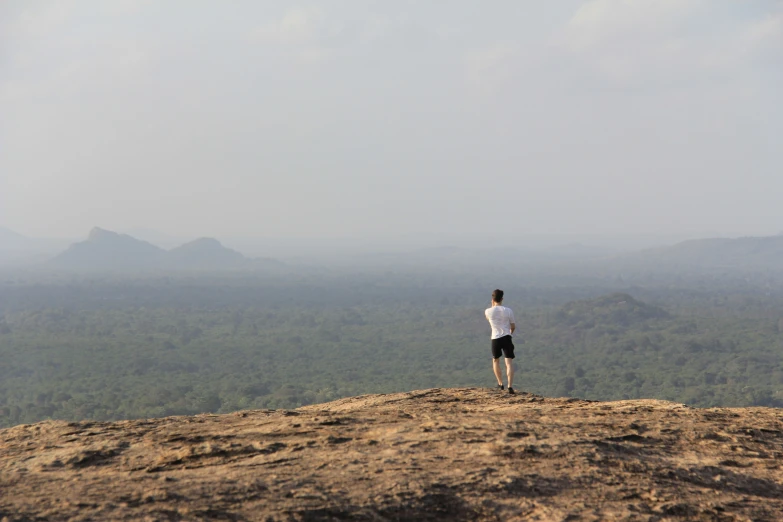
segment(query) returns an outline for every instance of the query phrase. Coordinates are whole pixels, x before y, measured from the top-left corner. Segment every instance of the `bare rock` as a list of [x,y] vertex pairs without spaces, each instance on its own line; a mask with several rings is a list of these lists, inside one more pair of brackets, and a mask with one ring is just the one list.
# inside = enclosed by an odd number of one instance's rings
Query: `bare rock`
[[429,389],[399,394],[361,396],[289,411],[246,411],[230,414],[114,422],[46,422],[0,430],[0,520],[227,520],[238,521],[549,520],[783,520],[783,411],[768,408],[696,409],[662,401],[641,400],[606,403],[564,399],[548,399],[524,393],[511,396],[490,389]]

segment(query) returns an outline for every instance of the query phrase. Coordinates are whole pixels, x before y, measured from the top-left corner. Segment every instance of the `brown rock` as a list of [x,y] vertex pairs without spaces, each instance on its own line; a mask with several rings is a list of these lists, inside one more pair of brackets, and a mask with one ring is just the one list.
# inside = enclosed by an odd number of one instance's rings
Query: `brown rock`
[[544,398],[522,393],[512,396],[487,389],[434,389],[399,394],[362,396],[288,411],[246,411],[241,413],[114,422],[46,422],[0,430],[0,520],[249,520],[268,521],[359,520],[376,521],[407,520],[727,520],[783,520],[783,473],[778,464],[783,456],[783,411],[768,408],[696,409],[662,401],[642,400],[607,403]]

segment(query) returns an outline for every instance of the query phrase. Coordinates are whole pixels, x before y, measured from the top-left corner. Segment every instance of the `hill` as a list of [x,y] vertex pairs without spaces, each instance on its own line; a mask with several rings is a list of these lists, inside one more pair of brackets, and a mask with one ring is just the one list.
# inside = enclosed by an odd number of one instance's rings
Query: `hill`
[[51,265],[57,268],[72,270],[121,271],[176,270],[226,270],[276,267],[283,264],[270,258],[250,259],[234,250],[225,247],[215,238],[202,238],[192,241],[170,250],[165,250],[148,242],[140,240],[126,234],[121,234],[95,227],[90,233],[87,240],[74,244],[52,260]]
[[7,252],[23,250],[28,250],[34,247],[37,241],[0,226],[0,252]]
[[671,316],[660,307],[652,306],[637,300],[625,293],[615,293],[588,300],[584,300],[569,302],[557,313],[556,318],[562,325],[586,328],[592,328],[598,325],[611,325],[617,327],[628,327],[641,324],[652,319],[667,318]]
[[0,268],[13,268],[43,265],[50,260],[52,256],[61,251],[69,242],[63,239],[41,238],[35,238],[22,235],[7,228],[0,227]]
[[363,396],[291,410],[254,410],[229,414],[114,422],[46,422],[0,430],[0,514],[7,520],[345,520],[645,520],[778,520],[783,508],[783,411],[765,408],[700,410],[662,401],[640,400],[603,403],[571,399],[549,399],[525,393],[513,396],[475,387]]
[[87,240],[72,245],[64,252],[54,258],[52,264],[59,268],[83,270],[105,270],[146,269],[158,267],[163,263],[166,256],[166,251],[150,243],[136,239],[128,235],[113,232],[96,227],[91,230]]
[[38,261],[40,246],[38,241],[24,236],[0,226],[0,269],[9,267],[20,266],[27,266]]
[[173,268],[211,269],[240,268],[247,265],[248,260],[240,253],[225,247],[217,240],[212,238],[201,238],[173,249],[168,252],[167,264]]
[[783,264],[783,235],[764,237],[721,238],[690,240],[668,247],[646,250],[618,258],[619,261],[635,265],[641,265],[658,267],[696,268],[700,267],[753,269],[766,268],[779,269]]

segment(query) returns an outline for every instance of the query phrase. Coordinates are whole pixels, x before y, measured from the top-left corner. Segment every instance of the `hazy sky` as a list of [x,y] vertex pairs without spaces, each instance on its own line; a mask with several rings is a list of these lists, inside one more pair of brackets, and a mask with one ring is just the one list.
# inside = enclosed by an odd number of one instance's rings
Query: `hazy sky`
[[772,234],[783,229],[783,0],[597,0],[283,1],[4,0],[0,2],[0,225],[34,236],[84,236],[93,225],[114,229],[150,228],[180,236],[337,237],[513,237],[533,233]]

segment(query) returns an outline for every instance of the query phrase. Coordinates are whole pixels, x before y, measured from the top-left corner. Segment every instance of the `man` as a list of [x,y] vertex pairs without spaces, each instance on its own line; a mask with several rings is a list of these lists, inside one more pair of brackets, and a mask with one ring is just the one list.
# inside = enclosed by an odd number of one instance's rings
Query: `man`
[[492,306],[485,310],[485,315],[491,326],[491,350],[493,358],[493,368],[498,384],[498,389],[503,391],[502,374],[499,361],[502,352],[505,358],[509,394],[515,394],[513,386],[514,367],[513,369],[514,347],[511,336],[515,330],[515,322],[513,311],[509,308],[502,306],[504,291],[497,289],[492,292]]

